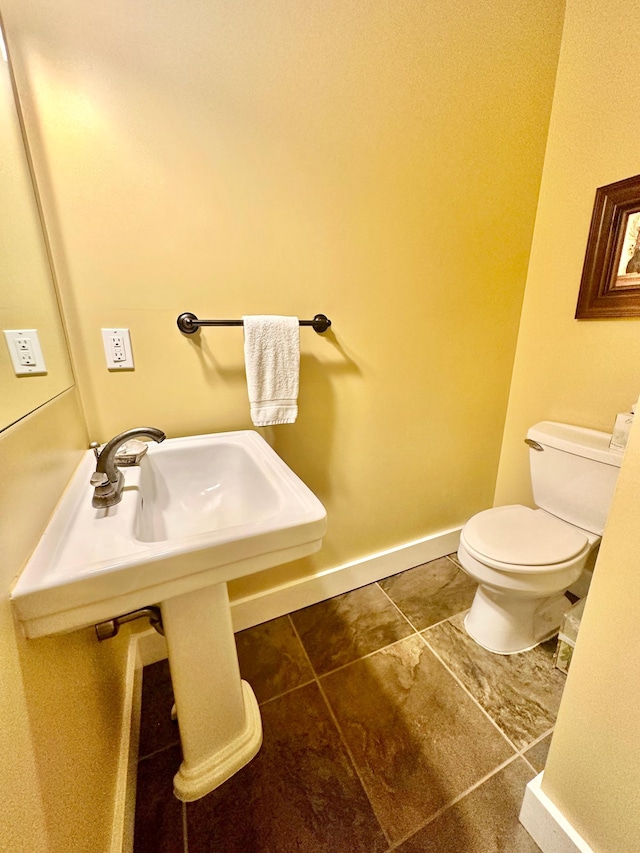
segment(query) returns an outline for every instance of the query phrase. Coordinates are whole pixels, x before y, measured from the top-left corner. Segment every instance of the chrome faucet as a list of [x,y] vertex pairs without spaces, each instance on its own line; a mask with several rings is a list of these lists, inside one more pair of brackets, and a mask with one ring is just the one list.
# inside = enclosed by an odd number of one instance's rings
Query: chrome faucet
[[113,506],[120,502],[125,479],[116,465],[115,459],[118,449],[129,439],[143,436],[151,438],[158,443],[163,441],[166,437],[164,432],[153,427],[132,428],[117,435],[108,442],[97,457],[97,464],[95,473],[91,477],[90,482],[94,489],[92,504],[96,508]]

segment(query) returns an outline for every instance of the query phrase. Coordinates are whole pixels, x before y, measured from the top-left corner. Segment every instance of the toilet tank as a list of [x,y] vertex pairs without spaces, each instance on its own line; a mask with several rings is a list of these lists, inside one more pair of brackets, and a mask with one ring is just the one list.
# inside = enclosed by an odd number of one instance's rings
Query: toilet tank
[[[530,446],[530,469],[535,504],[540,508],[561,519],[590,532],[601,535],[604,529],[622,458],[622,452],[609,449],[610,434],[585,428],[553,422],[541,422],[528,429],[527,442]],[[535,449],[530,442],[535,442],[543,450]]]

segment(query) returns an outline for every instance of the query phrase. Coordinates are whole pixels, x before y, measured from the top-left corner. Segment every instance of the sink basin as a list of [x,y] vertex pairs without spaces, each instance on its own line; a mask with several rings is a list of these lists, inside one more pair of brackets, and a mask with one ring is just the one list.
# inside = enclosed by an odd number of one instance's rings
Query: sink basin
[[122,469],[125,479],[121,502],[112,508],[92,508],[90,478],[96,462],[91,450],[84,456],[38,545],[10,595],[17,615],[29,638],[76,629],[159,603],[166,640],[183,757],[174,779],[174,793],[182,801],[193,801],[215,789],[254,757],[263,741],[259,707],[250,685],[240,679],[226,581],[301,557],[320,549],[327,516],[321,503],[255,431],[241,431],[174,439],[151,445],[138,466]]
[[96,509],[91,506],[92,487],[88,483],[95,466],[94,454],[88,451],[70,482],[40,542],[12,591],[13,606],[28,638],[73,630],[149,605],[305,556],[320,548],[327,518],[323,505],[255,431],[239,431],[164,440],[162,444],[151,443],[139,466],[121,469],[126,479],[121,503],[113,507]]
[[184,440],[167,442],[149,457],[143,458],[140,470],[140,499],[137,513],[135,535],[141,541],[149,542],[166,541],[177,542],[199,534],[239,527],[241,525],[255,525],[273,518],[282,510],[283,502],[275,485],[265,474],[259,459],[247,451],[246,442],[239,441],[234,441]]

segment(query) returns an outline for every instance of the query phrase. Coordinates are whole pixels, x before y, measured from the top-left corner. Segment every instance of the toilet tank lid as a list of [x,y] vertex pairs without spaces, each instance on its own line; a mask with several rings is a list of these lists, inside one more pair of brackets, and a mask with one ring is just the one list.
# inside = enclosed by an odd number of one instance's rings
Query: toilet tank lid
[[525,566],[535,566],[552,565],[570,560],[578,555],[588,543],[588,538],[576,528],[542,511],[519,505],[509,505],[491,509],[478,513],[469,520],[463,530],[464,540],[478,553],[499,562]]
[[527,433],[527,437],[543,445],[617,467],[621,466],[623,452],[609,448],[611,434],[583,427],[547,421],[543,421],[532,426]]

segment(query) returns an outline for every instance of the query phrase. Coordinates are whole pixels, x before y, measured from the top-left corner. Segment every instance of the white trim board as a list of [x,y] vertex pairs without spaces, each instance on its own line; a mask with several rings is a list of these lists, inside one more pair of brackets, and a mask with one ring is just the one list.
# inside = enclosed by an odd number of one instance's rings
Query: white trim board
[[234,632],[237,632],[291,612],[363,586],[457,551],[461,527],[457,527],[435,534],[314,574],[244,598],[231,601],[231,609]]
[[136,788],[142,691],[142,667],[167,657],[166,641],[152,628],[130,635],[125,675],[125,689],[121,720],[121,730],[112,827],[110,853],[133,853]]
[[592,847],[586,843],[560,811],[557,807],[541,789],[542,772],[532,780],[527,784],[520,814],[520,821],[544,853],[595,853]]

